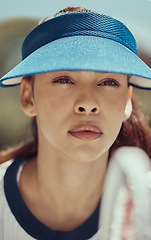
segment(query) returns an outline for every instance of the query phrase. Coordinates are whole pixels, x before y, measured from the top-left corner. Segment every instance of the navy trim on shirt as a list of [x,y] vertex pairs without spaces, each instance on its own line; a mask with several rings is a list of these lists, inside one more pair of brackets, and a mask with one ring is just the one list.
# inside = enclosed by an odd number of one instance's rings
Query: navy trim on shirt
[[97,231],[98,229],[98,222],[99,216],[100,202],[93,214],[81,225],[72,231],[66,232],[62,231],[58,231],[52,230],[39,221],[30,211],[26,205],[22,197],[18,187],[17,179],[17,175],[19,168],[23,162],[27,161],[29,159],[25,158],[18,158],[9,166],[5,174],[4,179],[4,189],[7,201],[10,208],[13,214],[20,225],[29,235],[36,239],[41,240],[85,240],[92,237]]

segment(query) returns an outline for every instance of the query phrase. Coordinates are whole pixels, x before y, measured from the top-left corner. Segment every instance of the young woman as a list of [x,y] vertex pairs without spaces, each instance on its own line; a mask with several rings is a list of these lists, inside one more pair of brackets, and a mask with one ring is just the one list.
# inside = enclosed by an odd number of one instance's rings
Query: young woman
[[[33,118],[34,140],[21,146],[0,153],[1,162],[8,162],[1,164],[0,209],[0,240],[25,239],[38,239],[45,240],[50,239],[65,240],[104,239],[149,239],[150,231],[145,231],[147,238],[141,238],[144,231],[139,232],[144,218],[146,222],[146,226],[150,226],[149,201],[149,191],[146,187],[150,180],[150,162],[151,151],[150,147],[151,133],[149,128],[132,95],[132,85],[146,89],[151,89],[151,70],[138,58],[135,40],[130,31],[119,21],[110,17],[86,10],[81,8],[66,8],[51,18],[44,19],[25,39],[22,50],[23,61],[0,80],[3,88],[21,83],[21,105],[24,112]],[[137,209],[142,205],[136,201],[140,193],[145,198],[144,215],[138,214]],[[140,191],[133,190],[138,188],[139,178],[144,184]],[[140,217],[140,221],[136,225],[135,216]],[[117,211],[113,213],[114,206]],[[123,204],[124,208],[118,208]]]

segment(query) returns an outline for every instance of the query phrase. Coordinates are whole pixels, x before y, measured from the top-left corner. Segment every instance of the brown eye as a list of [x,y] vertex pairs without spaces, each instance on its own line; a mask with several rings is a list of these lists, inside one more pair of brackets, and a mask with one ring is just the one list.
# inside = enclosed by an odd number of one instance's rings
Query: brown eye
[[100,84],[99,82],[99,86],[109,86],[118,87],[119,85],[119,83],[114,79],[107,79],[103,80]]
[[71,78],[65,77],[60,77],[56,79],[52,82],[54,83],[65,84],[73,84],[73,82],[69,79]]

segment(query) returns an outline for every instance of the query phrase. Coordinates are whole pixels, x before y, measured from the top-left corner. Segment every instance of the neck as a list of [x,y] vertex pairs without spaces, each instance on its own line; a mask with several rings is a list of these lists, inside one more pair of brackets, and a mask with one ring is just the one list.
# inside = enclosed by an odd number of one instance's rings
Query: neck
[[82,161],[68,158],[65,154],[56,152],[49,148],[51,151],[39,149],[37,161],[37,170],[36,175],[39,188],[42,194],[47,194],[47,199],[54,198],[54,202],[59,205],[63,204],[64,207],[68,203],[67,199],[72,203],[76,201],[77,205],[82,204],[81,197],[82,195],[83,202],[89,201],[94,195],[94,201],[97,202],[99,201],[101,197],[104,180],[105,175],[108,156],[108,152],[105,153],[100,157],[91,162],[82,162]]
[[[21,189],[24,188],[23,184],[28,185],[27,189],[31,188],[31,191],[27,198],[26,198],[26,194],[23,194],[28,201],[30,206],[30,199],[32,195],[34,200],[35,199],[40,196],[39,202],[44,205],[46,209],[52,213],[59,219],[64,219],[68,216],[69,220],[71,216],[77,216],[77,220],[79,216],[83,216],[83,220],[90,216],[97,206],[101,198],[104,180],[106,171],[106,167],[108,158],[108,152],[106,152],[95,160],[88,162],[77,161],[66,156],[65,154],[54,151],[52,147],[47,148],[46,143],[44,148],[39,147],[38,153],[38,157],[30,161],[24,168],[24,173],[26,174],[26,178],[22,179],[22,185]],[[37,203],[33,200],[33,205]],[[33,190],[37,188],[37,192]]]

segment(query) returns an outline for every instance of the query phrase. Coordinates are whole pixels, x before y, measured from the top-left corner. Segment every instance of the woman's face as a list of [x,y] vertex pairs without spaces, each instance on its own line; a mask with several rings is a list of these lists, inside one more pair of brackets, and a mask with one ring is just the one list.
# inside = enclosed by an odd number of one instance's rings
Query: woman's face
[[30,107],[22,105],[25,112],[29,115],[35,115],[37,118],[38,131],[40,142],[46,144],[55,151],[79,161],[92,161],[99,158],[103,154],[107,152],[117,137],[124,119],[125,108],[129,97],[128,91],[127,76],[125,75],[109,73],[103,73],[87,71],[62,71],[56,72],[35,75],[34,84],[24,79],[22,83],[22,88],[21,95],[24,102],[24,95],[27,103],[27,96],[31,102]]

